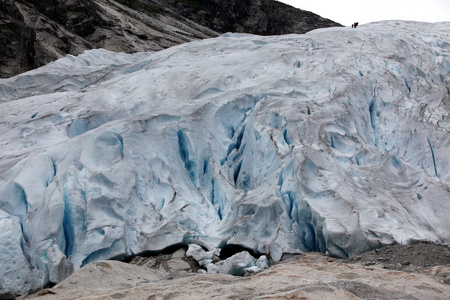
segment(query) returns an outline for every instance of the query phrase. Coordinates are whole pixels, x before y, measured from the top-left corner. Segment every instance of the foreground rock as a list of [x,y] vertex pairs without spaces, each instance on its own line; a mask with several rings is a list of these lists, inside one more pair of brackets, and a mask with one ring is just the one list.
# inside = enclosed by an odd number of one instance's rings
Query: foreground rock
[[[390,247],[380,250],[384,253],[400,253],[407,250],[411,258],[410,268],[417,267],[416,272],[396,271],[388,268],[378,260],[368,266],[364,265],[371,252],[361,255],[357,264],[348,263],[313,252],[303,255],[292,257],[273,266],[262,272],[250,277],[242,277],[219,274],[195,274],[191,272],[179,273],[177,277],[167,276],[167,266],[187,258],[165,256],[167,260],[161,256],[149,260],[160,264],[134,265],[116,261],[101,261],[92,263],[77,271],[67,279],[52,288],[43,290],[25,299],[207,299],[215,298],[246,299],[299,299],[303,297],[310,299],[446,299],[450,293],[450,286],[445,283],[445,276],[450,274],[450,261],[447,255],[449,251],[447,247],[415,245]],[[383,263],[394,263],[400,258],[385,256]],[[442,264],[426,268],[421,266],[426,259],[432,265],[437,263]],[[435,254],[440,253],[439,257],[422,251],[426,248]],[[190,268],[187,263],[185,271]]]

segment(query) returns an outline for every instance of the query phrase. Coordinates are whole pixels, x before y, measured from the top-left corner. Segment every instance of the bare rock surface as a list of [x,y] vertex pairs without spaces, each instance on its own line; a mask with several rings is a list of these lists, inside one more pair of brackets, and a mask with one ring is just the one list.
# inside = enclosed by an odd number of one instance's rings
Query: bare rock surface
[[169,0],[168,3],[172,5],[173,9],[182,15],[202,25],[212,29],[218,32],[243,32],[262,35],[275,35],[293,33],[305,33],[314,29],[341,25],[335,22],[308,11],[298,9],[278,1],[268,0],[234,0],[230,1],[216,0]]
[[0,298],[1,300],[5,300],[16,299],[17,295],[8,290],[0,290]]
[[[448,247],[419,244],[411,246],[394,246],[363,254],[354,260],[341,260],[328,257],[322,254],[313,252],[288,258],[253,276],[243,277],[220,274],[196,274],[192,265],[186,261],[186,257],[178,255],[162,255],[151,258],[133,258],[132,264],[116,261],[98,261],[81,268],[68,278],[55,286],[26,297],[26,299],[396,299],[447,299],[450,294],[450,286],[446,280],[446,274],[450,274],[450,266],[448,262]],[[395,270],[398,264],[405,256],[411,261],[404,270]],[[176,272],[178,276],[167,276]]]
[[354,258],[348,259],[344,259],[343,262],[348,263],[354,263],[366,266],[370,266],[375,265],[380,266],[385,269],[402,271],[407,272],[422,272],[432,276],[450,286],[450,274],[448,268],[439,268],[439,266],[450,266],[450,250],[449,246],[420,243],[413,245],[396,245],[373,250],[364,253]]

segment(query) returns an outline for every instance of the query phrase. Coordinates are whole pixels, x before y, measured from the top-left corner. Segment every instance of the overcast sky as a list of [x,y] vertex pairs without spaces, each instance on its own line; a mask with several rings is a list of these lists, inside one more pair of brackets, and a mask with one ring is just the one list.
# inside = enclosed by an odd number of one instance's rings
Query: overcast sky
[[301,9],[313,12],[321,16],[332,20],[347,26],[351,25],[354,22],[359,22],[360,24],[374,22],[384,20],[408,20],[432,22],[450,21],[450,0],[355,0],[278,0]]

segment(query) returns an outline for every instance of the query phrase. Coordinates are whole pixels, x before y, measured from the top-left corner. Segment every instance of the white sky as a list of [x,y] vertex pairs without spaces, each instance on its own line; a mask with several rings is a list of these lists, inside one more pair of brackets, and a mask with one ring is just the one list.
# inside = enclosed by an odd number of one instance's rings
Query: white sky
[[322,17],[330,19],[343,25],[348,26],[355,22],[359,22],[359,24],[374,22],[384,20],[407,20],[433,22],[450,21],[450,0],[355,0],[278,0],[292,6],[318,14]]

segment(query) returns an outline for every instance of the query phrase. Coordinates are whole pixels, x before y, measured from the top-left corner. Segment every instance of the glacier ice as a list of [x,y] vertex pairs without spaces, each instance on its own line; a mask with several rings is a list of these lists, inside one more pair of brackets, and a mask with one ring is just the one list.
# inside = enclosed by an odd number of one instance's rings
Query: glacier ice
[[263,270],[256,266],[256,260],[250,253],[246,251],[242,251],[226,259],[227,260],[220,261],[214,264],[212,263],[206,265],[207,271],[208,273],[227,274],[238,276],[243,276],[250,272],[257,272]]
[[186,251],[186,256],[194,258],[199,264],[201,266],[206,266],[212,262],[216,254],[216,251],[206,251],[200,246],[196,244],[190,244],[187,253]]
[[[221,260],[214,262],[215,256],[217,256],[220,251],[214,250],[206,251],[200,246],[196,244],[190,244],[185,256],[194,258],[200,266],[206,268],[207,273],[228,274],[238,276],[243,276],[249,273],[256,273],[268,268],[269,262],[266,256],[262,255],[257,259],[252,256],[248,251],[241,251],[228,257],[224,260]],[[201,274],[206,270],[200,269]]]
[[354,256],[366,250],[394,243],[410,243],[418,240],[446,243],[450,241],[450,120],[450,23],[424,23],[388,21],[351,28],[332,28],[313,31],[307,34],[265,37],[243,34],[225,34],[220,37],[181,45],[158,52],[132,55],[92,49],[77,57],[66,57],[42,68],[0,81],[0,286],[19,294],[62,279],[74,270],[99,259],[118,259],[150,251],[161,251],[170,246],[196,244],[213,253],[229,245],[236,245],[277,262],[284,254],[318,251],[339,257]]

